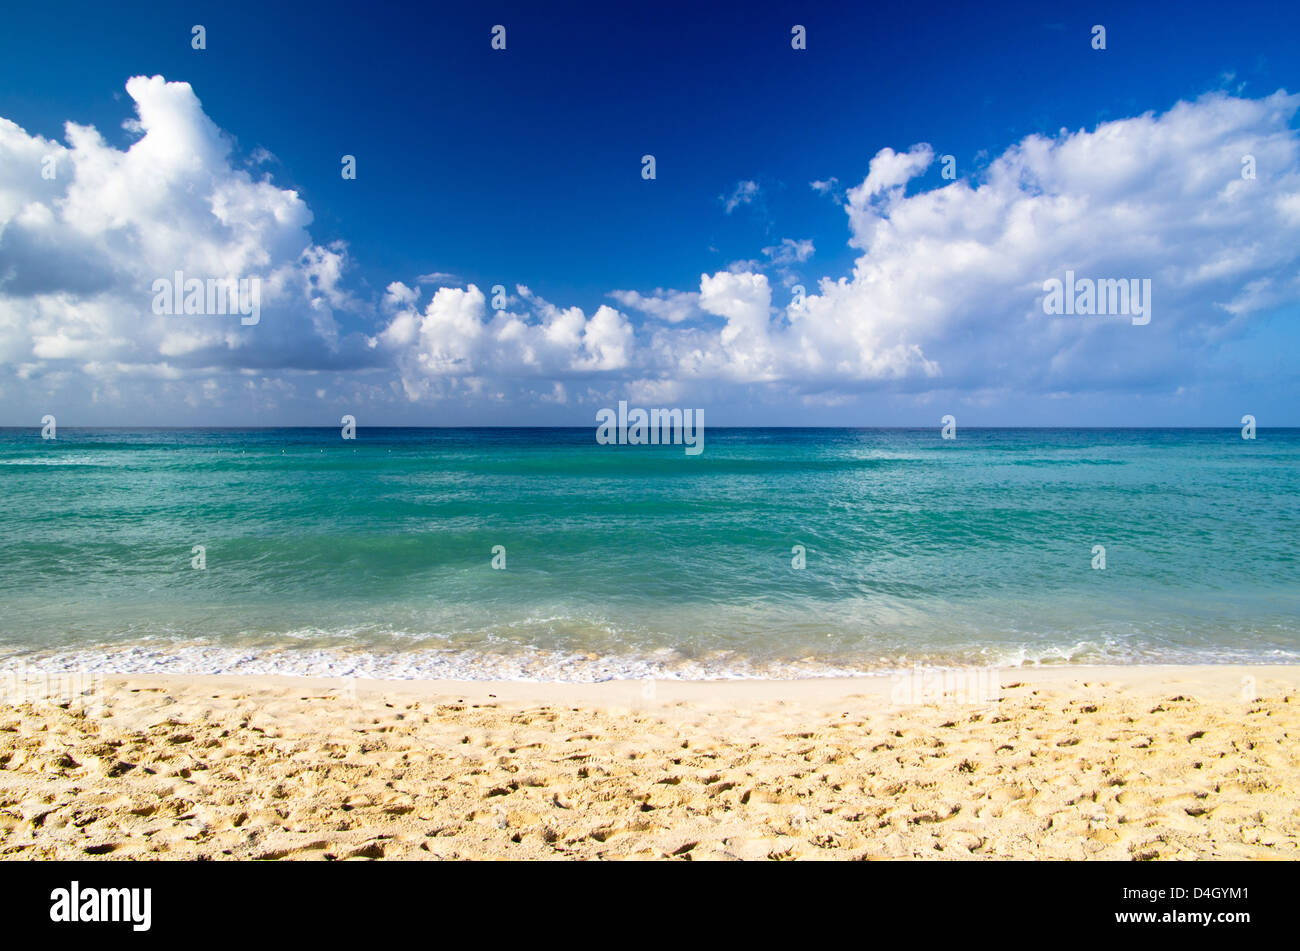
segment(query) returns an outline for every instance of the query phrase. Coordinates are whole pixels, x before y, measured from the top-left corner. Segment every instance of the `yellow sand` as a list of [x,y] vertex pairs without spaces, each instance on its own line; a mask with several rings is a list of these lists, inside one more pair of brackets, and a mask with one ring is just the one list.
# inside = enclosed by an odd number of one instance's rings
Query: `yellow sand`
[[1003,670],[999,700],[981,705],[944,702],[899,705],[896,684],[886,678],[826,681],[565,685],[363,681],[354,693],[340,681],[287,678],[143,676],[108,680],[103,717],[41,703],[0,707],[0,855],[6,858],[725,858],[1300,858],[1300,667],[1134,667]]

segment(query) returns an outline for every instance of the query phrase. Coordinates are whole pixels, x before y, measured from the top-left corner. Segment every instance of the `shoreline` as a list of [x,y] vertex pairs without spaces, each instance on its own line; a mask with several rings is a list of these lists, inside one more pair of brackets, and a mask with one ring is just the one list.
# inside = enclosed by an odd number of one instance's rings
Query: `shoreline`
[[764,681],[623,681],[578,684],[507,681],[374,681],[247,675],[105,677],[100,711],[40,702],[0,706],[0,858],[260,859],[490,858],[704,859],[1025,858],[1072,859],[1300,858],[1300,665],[1006,668],[993,696],[964,704],[953,694],[899,704],[893,677]]
[[[1255,677],[1258,684],[1273,679],[1300,687],[1300,664],[1252,664],[1216,663],[1212,664],[1050,665],[1019,667],[958,667],[928,666],[866,673],[856,676],[818,676],[798,678],[719,678],[715,679],[635,678],[583,681],[502,679],[381,678],[253,673],[91,673],[107,684],[141,684],[172,689],[192,687],[251,690],[274,688],[340,691],[352,683],[358,693],[378,693],[409,697],[453,695],[466,698],[558,702],[569,698],[577,702],[616,705],[634,698],[639,702],[651,700],[701,702],[727,694],[758,701],[785,700],[837,702],[848,695],[887,701],[899,682],[918,671],[940,677],[995,671],[1002,686],[1014,682],[1034,685],[1081,686],[1095,682],[1131,691],[1155,691],[1177,684],[1195,684],[1215,698],[1229,698],[1241,692],[1241,677]],[[34,668],[31,673],[56,677],[78,673]],[[654,697],[646,696],[646,684],[654,684]],[[924,700],[913,699],[900,705],[924,705]]]
[[107,678],[163,677],[292,678],[323,681],[352,679],[373,682],[597,685],[654,681],[658,683],[795,683],[806,682],[831,683],[887,679],[923,672],[1019,672],[1100,670],[1104,671],[1300,667],[1300,655],[1271,656],[1216,654],[1206,657],[1130,658],[1008,657],[971,658],[937,657],[901,658],[891,663],[882,658],[864,664],[808,658],[785,660],[693,658],[665,661],[644,656],[553,651],[554,657],[467,651],[461,657],[442,649],[382,649],[284,646],[239,648],[198,645],[156,647],[145,643],[73,649],[9,650],[0,652],[0,678],[10,672],[54,676],[82,675]]

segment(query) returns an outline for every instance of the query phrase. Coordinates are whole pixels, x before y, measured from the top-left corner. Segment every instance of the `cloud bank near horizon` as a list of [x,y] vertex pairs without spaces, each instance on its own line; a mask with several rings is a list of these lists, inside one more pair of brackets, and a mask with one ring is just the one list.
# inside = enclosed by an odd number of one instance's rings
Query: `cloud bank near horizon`
[[[754,393],[767,400],[831,406],[883,389],[923,402],[936,392],[1014,401],[1083,393],[1176,392],[1216,373],[1219,350],[1273,310],[1300,301],[1300,136],[1293,126],[1300,94],[1249,99],[1217,94],[1084,130],[1023,138],[978,173],[931,188],[916,187],[937,158],[928,144],[877,151],[862,182],[843,191],[848,245],[860,253],[851,274],[798,283],[816,259],[812,241],[787,238],[759,249],[768,260],[701,275],[697,288],[614,289],[594,312],[552,303],[522,284],[500,295],[472,284],[426,288],[452,275],[395,276],[378,300],[350,289],[348,246],[314,242],[307,203],[235,154],[231,139],[210,120],[191,86],[154,76],[127,81],[137,115],[125,124],[136,140],[123,151],[92,128],[67,122],[64,143],[44,139],[0,118],[0,398],[122,409],[164,402],[202,412],[255,398],[261,407],[313,399],[378,411],[398,404],[605,406],[618,400],[699,404]],[[1089,278],[1151,279],[1151,323],[1044,316],[1042,283],[1070,271]],[[254,327],[226,317],[156,315],[151,284],[178,271],[195,278],[260,278],[262,320]],[[1241,174],[1248,155],[1256,177]]]

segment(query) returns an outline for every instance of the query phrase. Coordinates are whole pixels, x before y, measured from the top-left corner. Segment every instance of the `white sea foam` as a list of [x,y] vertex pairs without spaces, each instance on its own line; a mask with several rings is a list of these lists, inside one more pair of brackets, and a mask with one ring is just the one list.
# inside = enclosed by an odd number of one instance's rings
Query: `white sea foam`
[[829,665],[808,661],[760,663],[731,656],[687,658],[671,650],[603,656],[528,648],[500,654],[459,650],[422,649],[378,651],[295,648],[253,650],[203,645],[173,646],[135,645],[103,649],[32,653],[0,658],[0,666],[17,659],[33,669],[111,674],[268,675],[407,680],[428,679],[587,683],[631,679],[692,680],[735,679],[788,679],[855,676],[885,673],[883,669]]
[[451,680],[591,683],[618,680],[779,680],[840,677],[884,676],[921,666],[940,670],[980,667],[1015,668],[1064,665],[1086,666],[1125,663],[1300,663],[1300,653],[1277,650],[1259,652],[1227,651],[1205,654],[1148,654],[1138,657],[1083,642],[1071,648],[1016,649],[943,656],[923,654],[879,658],[859,663],[830,662],[814,658],[764,661],[740,657],[728,650],[690,658],[673,649],[601,655],[529,648],[500,653],[458,649],[356,650],[297,647],[248,649],[204,644],[166,644],[155,642],[90,649],[0,654],[0,668],[19,661],[31,670],[101,674],[270,675],[391,680]]

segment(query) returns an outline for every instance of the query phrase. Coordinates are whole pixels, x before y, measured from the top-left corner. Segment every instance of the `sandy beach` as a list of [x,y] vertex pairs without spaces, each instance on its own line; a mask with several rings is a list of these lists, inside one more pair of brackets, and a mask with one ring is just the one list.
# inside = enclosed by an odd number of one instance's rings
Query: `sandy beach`
[[157,676],[108,677],[92,705],[33,702],[0,706],[0,855],[5,858],[212,859],[884,859],[1292,859],[1300,857],[1300,667],[1133,667],[1000,670],[994,696],[928,695],[890,677],[831,680],[568,684]]

